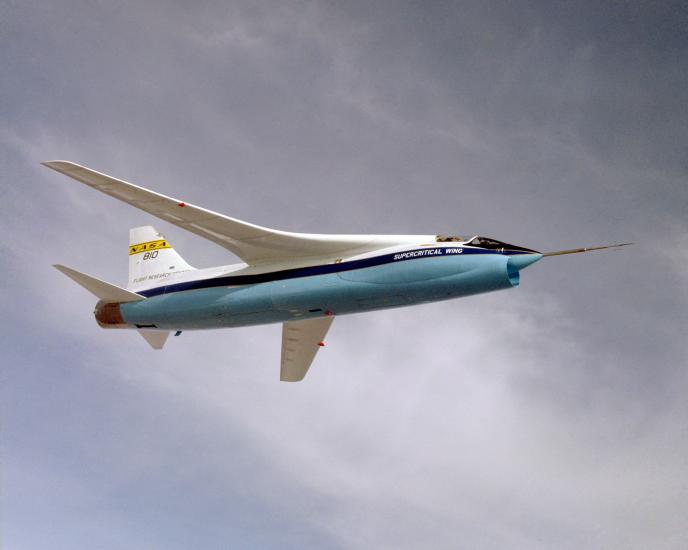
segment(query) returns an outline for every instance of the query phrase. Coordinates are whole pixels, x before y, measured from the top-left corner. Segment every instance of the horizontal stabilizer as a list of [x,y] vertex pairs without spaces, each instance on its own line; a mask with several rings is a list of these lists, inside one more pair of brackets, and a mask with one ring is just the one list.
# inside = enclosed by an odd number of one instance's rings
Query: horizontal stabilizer
[[142,295],[131,292],[123,288],[116,286],[62,265],[57,264],[52,267],[54,267],[100,299],[106,302],[121,302],[119,303],[138,301],[145,299]]
[[140,330],[138,331],[141,335],[148,343],[153,349],[158,350],[162,349],[169,335],[169,332],[162,331],[144,330]]
[[296,321],[283,322],[281,367],[280,380],[293,382],[300,381],[304,378],[319,348],[324,345],[323,341],[332,323],[334,316],[328,316],[319,318]]

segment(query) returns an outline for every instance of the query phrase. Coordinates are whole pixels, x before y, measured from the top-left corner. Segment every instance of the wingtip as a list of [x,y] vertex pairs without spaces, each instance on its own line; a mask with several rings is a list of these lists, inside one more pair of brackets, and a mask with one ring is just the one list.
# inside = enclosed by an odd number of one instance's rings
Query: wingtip
[[77,167],[81,166],[71,161],[63,160],[49,160],[45,161],[41,161],[40,164],[46,167],[57,171],[61,171],[66,169],[70,167]]
[[296,383],[301,381],[304,380],[305,376],[303,376],[299,378],[289,377],[280,377],[280,382]]

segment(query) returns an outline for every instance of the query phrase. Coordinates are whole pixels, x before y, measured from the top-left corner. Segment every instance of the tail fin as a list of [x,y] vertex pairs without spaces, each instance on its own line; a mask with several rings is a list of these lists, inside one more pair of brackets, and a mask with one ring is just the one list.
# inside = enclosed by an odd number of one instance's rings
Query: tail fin
[[173,248],[168,240],[151,225],[130,229],[129,252],[129,279],[127,288],[133,290],[146,288],[159,281],[160,282],[171,274],[195,269],[184,260]]

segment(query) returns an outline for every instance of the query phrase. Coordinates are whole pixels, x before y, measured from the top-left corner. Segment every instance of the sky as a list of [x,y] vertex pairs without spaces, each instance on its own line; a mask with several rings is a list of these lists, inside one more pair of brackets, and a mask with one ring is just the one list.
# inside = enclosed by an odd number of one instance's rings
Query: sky
[[[6,549],[342,548],[680,549],[688,538],[688,161],[688,10],[681,2],[260,2],[44,2],[0,0],[0,244],[1,290],[0,547]],[[151,224],[165,233],[185,259],[198,268],[237,262],[228,251],[46,169],[38,162],[63,158],[220,212],[269,227],[303,232],[485,235],[544,251],[633,240],[636,245],[613,251],[549,258],[523,272],[520,288],[440,303],[338,318],[304,383],[279,383],[280,326],[185,333],[155,352],[134,332],[100,330],[92,317],[94,298],[50,266],[59,262],[123,286],[127,277],[128,228]]]

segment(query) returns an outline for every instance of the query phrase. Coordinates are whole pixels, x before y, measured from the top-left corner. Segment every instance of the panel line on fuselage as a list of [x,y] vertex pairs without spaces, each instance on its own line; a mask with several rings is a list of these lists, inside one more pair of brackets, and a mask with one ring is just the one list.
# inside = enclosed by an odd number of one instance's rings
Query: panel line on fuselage
[[366,258],[319,265],[286,269],[275,271],[242,275],[232,275],[175,283],[137,292],[146,297],[152,297],[160,295],[192,290],[228,286],[241,286],[304,277],[342,272],[423,258],[480,254],[504,255],[508,256],[525,254],[529,252],[506,250],[502,251],[464,247],[436,247],[432,248],[422,248],[397,252]]

